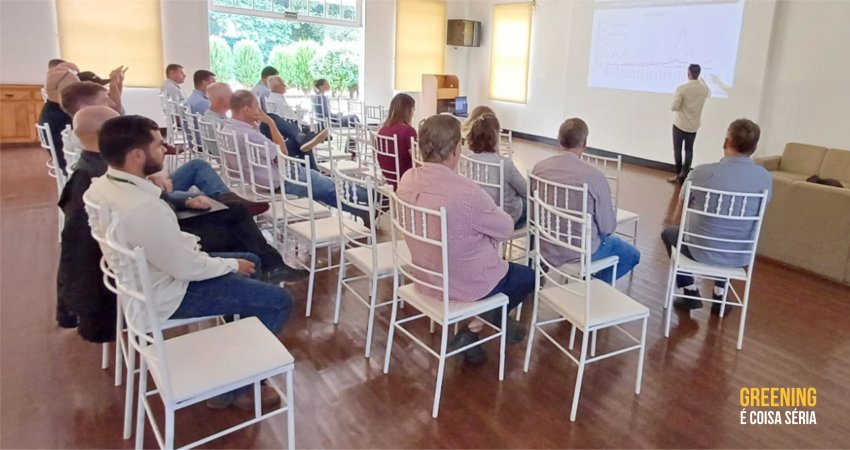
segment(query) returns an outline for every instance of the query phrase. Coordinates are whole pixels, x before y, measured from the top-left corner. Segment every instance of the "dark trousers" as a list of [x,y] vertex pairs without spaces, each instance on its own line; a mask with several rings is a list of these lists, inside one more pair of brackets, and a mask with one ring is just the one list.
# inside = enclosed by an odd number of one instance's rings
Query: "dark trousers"
[[240,204],[227,202],[229,209],[180,220],[179,224],[182,231],[199,236],[201,248],[208,253],[249,252],[258,256],[263,266],[266,270],[283,267],[284,263],[280,253],[267,242],[246,208]]
[[[312,151],[304,152],[301,151],[301,145],[314,138],[316,133],[309,132],[305,132],[295,124],[286,120],[274,113],[269,115],[275,123],[282,136],[286,139],[286,149],[289,156],[302,159],[307,158],[309,162],[311,169],[318,170],[314,156]],[[260,131],[271,140],[271,134],[267,124],[260,124]]]
[[[689,258],[694,259],[691,254],[688,246],[678,246],[679,227],[668,227],[663,230],[661,234],[661,238],[665,246],[668,256],[672,256],[672,247],[676,246],[679,251],[685,256]],[[694,284],[694,280],[692,276],[679,273],[676,278],[676,286],[680,288]],[[720,280],[716,280],[714,285],[722,288],[725,286],[725,282]]]
[[[683,180],[688,174],[691,167],[693,156],[693,147],[696,136],[696,132],[685,132],[674,125],[672,130],[673,138],[674,156],[676,172]],[[682,154],[684,144],[684,162]]]
[[58,103],[51,101],[46,101],[38,118],[39,125],[49,124],[57,160],[58,165],[64,173],[66,168],[66,163],[63,151],[64,143],[61,136],[61,132],[72,122],[71,117],[66,114]]
[[[506,274],[485,298],[498,294],[504,294],[509,298],[508,311],[512,310],[518,306],[528,295],[532,293],[535,287],[535,270],[530,267],[514,263],[509,261],[509,268]],[[483,314],[481,317],[497,326],[501,326],[501,311],[497,310]]]

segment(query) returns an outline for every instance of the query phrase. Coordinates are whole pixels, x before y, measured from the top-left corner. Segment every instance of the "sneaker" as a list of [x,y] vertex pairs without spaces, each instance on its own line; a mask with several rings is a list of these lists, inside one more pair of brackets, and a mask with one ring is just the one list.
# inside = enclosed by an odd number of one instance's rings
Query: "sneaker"
[[[465,328],[456,335],[447,346],[447,354],[457,349],[461,348],[478,341],[480,338],[479,333],[473,332],[467,328]],[[486,360],[487,356],[480,344],[479,346],[472,347],[465,351],[464,356],[465,361],[475,365],[483,364]]]
[[301,280],[306,278],[310,275],[308,270],[297,269],[284,265],[283,266],[271,268],[263,273],[261,280],[274,284],[278,284],[282,282],[289,282]]
[[[712,303],[711,313],[715,315],[719,315],[721,308],[721,303]],[[724,309],[724,317],[729,314],[729,313],[733,308],[728,301]],[[722,301],[723,297],[722,295],[713,294],[712,296],[713,300]]]
[[328,140],[330,134],[328,129],[325,129],[318,133],[311,139],[301,145],[301,150],[305,152],[310,150],[320,144]]
[[[673,305],[676,309],[683,310],[690,310],[701,309],[703,306],[703,302],[699,300],[691,298],[680,298],[682,297],[674,299]],[[696,297],[701,297],[700,293],[698,289],[683,289],[683,295],[686,295]]]

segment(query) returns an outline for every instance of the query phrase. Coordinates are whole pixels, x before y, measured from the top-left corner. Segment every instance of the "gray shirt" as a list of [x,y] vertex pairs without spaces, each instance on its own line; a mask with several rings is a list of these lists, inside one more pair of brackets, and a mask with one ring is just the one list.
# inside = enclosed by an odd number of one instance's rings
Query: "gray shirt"
[[[563,151],[559,155],[548,158],[537,163],[532,170],[532,174],[540,178],[564,185],[580,186],[586,183],[588,191],[587,200],[587,212],[592,215],[591,252],[595,252],[600,244],[600,237],[612,234],[616,228],[616,215],[612,201],[610,186],[604,174],[596,168],[581,161],[579,157],[571,152]],[[543,243],[541,247],[541,253],[551,264],[558,266],[577,260],[580,256],[573,251],[560,247]],[[567,205],[561,204],[555,206],[572,210],[581,210],[581,198],[577,195],[570,195]],[[537,186],[531,184],[532,195]]]
[[266,112],[266,99],[271,92],[267,85],[260,81],[253,87],[252,92],[258,99],[262,110]]
[[185,102],[185,96],[179,85],[171,79],[166,79],[164,83],[161,88],[161,92],[165,93],[168,98],[177,100],[181,103]]
[[[228,119],[226,115],[218,113],[208,108],[201,119],[205,122],[209,122],[215,125],[217,128],[224,125]],[[212,155],[217,156],[219,155],[219,151],[217,147],[217,142],[213,141],[207,141],[209,142],[204,142],[206,150]]]
[[[493,163],[497,164],[501,161],[504,161],[504,178],[502,181],[503,190],[502,195],[504,200],[501,204],[505,212],[509,214],[515,222],[522,216],[523,204],[522,199],[526,197],[527,191],[527,181],[518,170],[511,159],[491,152],[485,152],[483,153],[470,153],[466,155],[471,159],[487,163]],[[500,200],[498,197],[499,189],[492,187],[482,187],[494,201],[499,206]],[[494,180],[498,178],[498,170],[495,166],[489,168],[488,180]]]
[[[698,166],[690,173],[686,181],[690,181],[693,186],[733,192],[759,193],[767,189],[769,202],[772,188],[772,178],[769,172],[761,166],[754,164],[749,156],[728,156],[715,163]],[[692,233],[726,239],[743,240],[753,239],[755,230],[755,222],[709,217],[693,214],[685,225],[685,230]],[[742,267],[750,263],[748,255],[737,253],[723,253],[692,247],[688,250],[696,261],[707,264],[724,267]],[[742,250],[751,247],[746,244],[726,243],[713,240],[689,238],[685,241],[699,245],[736,250]],[[760,206],[759,201],[748,201],[743,215],[751,217],[757,216]],[[689,200],[691,207],[701,209],[705,201],[705,195],[701,193],[694,193]],[[717,206],[717,197],[713,195],[707,209],[713,212]],[[727,196],[720,205],[722,211],[727,211],[729,207],[729,200]],[[735,203],[733,213],[740,214],[740,200]]]

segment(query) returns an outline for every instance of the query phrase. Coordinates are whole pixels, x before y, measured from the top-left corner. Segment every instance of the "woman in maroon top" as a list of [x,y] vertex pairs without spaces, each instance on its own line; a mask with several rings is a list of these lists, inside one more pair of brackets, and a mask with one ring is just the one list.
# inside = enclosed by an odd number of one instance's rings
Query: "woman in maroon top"
[[383,155],[377,155],[378,162],[387,181],[395,189],[397,182],[406,171],[412,168],[411,139],[417,137],[416,129],[411,124],[415,108],[415,101],[409,94],[399,93],[391,101],[387,120],[379,131],[378,135],[389,137],[396,136],[397,143],[396,156],[398,160],[398,173],[394,175],[396,171],[396,162],[394,157]]

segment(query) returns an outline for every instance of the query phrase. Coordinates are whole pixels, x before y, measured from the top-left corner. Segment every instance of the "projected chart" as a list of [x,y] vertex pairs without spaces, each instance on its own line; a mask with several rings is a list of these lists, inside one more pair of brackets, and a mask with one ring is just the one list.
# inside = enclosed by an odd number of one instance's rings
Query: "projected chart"
[[702,75],[715,97],[727,97],[733,85],[743,13],[743,0],[738,1],[652,7],[597,9],[594,13],[592,42],[587,85],[595,87],[665,93],[673,93],[678,85],[686,81],[686,69],[691,62],[702,65]]

